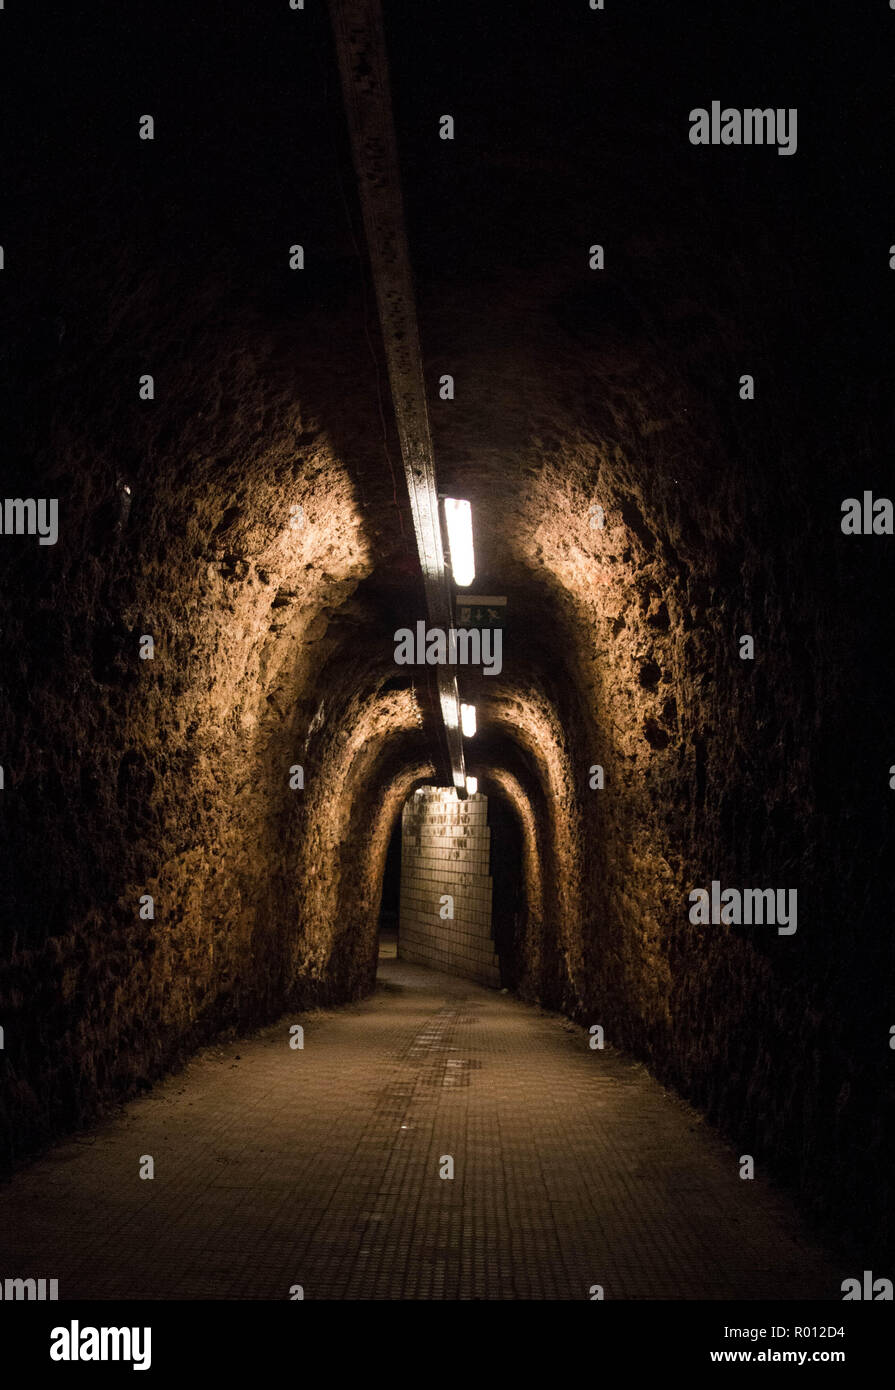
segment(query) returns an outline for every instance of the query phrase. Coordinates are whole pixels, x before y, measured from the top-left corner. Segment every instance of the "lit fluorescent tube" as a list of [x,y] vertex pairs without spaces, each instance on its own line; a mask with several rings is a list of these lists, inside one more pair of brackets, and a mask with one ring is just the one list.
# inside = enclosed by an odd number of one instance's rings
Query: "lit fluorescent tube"
[[472,583],[475,577],[475,571],[471,511],[471,506],[468,501],[449,498],[444,498],[444,507],[452,572],[454,581],[458,586],[465,587]]
[[476,735],[476,706],[467,704],[461,704],[461,727],[463,736],[470,739]]
[[473,776],[466,776],[466,788],[468,796],[474,796],[477,792],[477,778]]

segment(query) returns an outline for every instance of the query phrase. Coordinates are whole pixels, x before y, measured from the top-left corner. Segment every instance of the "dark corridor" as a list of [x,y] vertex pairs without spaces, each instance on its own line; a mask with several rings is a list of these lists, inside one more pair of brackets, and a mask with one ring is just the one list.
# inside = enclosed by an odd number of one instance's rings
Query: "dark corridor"
[[[891,113],[895,12],[889,6],[731,0],[449,0],[7,1],[0,16],[0,1310],[115,1323],[117,1304],[151,1299],[159,1333],[201,1301],[226,1302],[236,1341],[257,1304],[279,1300],[590,1301],[623,1306],[599,1325],[607,1357],[626,1317],[645,1369],[694,1318],[681,1374],[725,1344],[723,1326],[828,1325],[892,1300],[895,1019],[893,670],[895,173]],[[399,837],[408,804],[413,868]]]

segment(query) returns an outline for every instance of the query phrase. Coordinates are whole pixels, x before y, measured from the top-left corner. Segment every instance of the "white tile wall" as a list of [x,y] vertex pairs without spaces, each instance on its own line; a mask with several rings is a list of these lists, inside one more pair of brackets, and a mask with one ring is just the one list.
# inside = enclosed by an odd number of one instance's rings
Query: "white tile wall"
[[[461,802],[452,788],[424,788],[410,797],[404,807],[402,819],[401,881],[398,957],[499,988],[499,965],[491,934],[491,907],[492,881],[489,874],[490,832],[487,823],[487,798],[480,794]],[[441,895],[450,893],[454,898],[454,920],[439,917]]]

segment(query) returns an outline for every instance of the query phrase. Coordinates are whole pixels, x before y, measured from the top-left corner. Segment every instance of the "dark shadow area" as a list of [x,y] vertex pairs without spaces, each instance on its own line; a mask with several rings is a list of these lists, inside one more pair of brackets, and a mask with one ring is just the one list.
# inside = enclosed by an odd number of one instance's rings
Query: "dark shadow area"
[[524,938],[527,911],[522,876],[522,836],[517,818],[502,799],[491,794],[489,798],[489,823],[491,834],[490,870],[492,878],[492,932],[496,951],[499,957],[501,987],[511,990],[517,989],[521,973],[520,947]]

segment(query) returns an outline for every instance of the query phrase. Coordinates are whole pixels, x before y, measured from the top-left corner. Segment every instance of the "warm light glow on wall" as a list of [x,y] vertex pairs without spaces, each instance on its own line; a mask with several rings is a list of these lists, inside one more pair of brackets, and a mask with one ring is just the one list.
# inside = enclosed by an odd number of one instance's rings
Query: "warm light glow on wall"
[[469,501],[450,498],[444,498],[445,519],[447,527],[451,569],[454,581],[458,586],[465,587],[472,583],[475,577],[475,570],[471,510]]
[[461,704],[461,723],[462,733],[464,737],[471,738],[475,736],[477,727],[476,722],[476,706],[467,704]]

